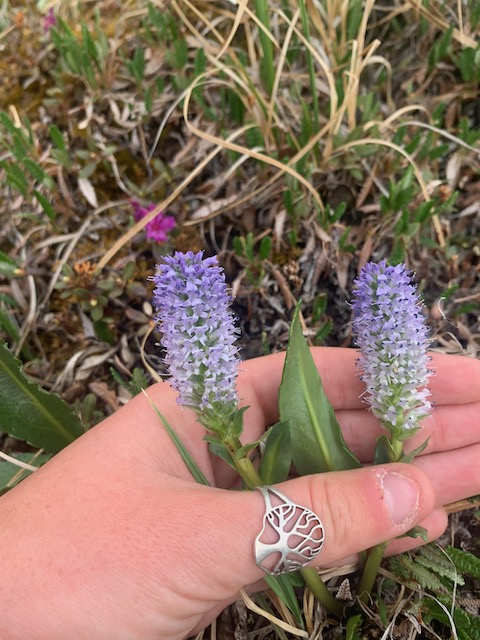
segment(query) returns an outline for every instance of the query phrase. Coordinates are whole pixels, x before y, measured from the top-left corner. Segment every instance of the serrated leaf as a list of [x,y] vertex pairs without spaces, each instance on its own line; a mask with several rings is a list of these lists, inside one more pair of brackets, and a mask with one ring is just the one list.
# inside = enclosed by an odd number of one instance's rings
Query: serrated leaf
[[287,479],[292,463],[292,456],[290,432],[290,421],[285,422],[279,422],[270,429],[267,435],[261,461],[259,467],[259,474],[263,482],[268,485],[278,483]]
[[0,341],[0,429],[12,436],[51,453],[56,453],[85,432],[78,416],[60,396],[48,392],[26,377],[22,369],[22,364],[8,349],[4,341]]
[[428,589],[440,593],[445,592],[445,587],[438,577],[433,572],[417,563],[412,557],[405,555],[401,557],[401,561],[409,572],[411,579],[417,581],[424,589]]
[[34,197],[35,197],[42,207],[45,213],[50,220],[54,220],[56,216],[56,213],[53,207],[47,198],[37,190],[33,190],[32,193]]
[[281,421],[290,421],[290,428],[293,462],[298,472],[302,475],[343,469],[360,468],[361,464],[347,447],[332,407],[324,392],[322,383],[306,341],[301,330],[299,317],[300,305],[298,305],[293,318],[279,394],[279,409]]
[[453,583],[462,586],[466,583],[465,582],[462,576],[458,571],[452,561],[448,562],[448,557],[445,558],[446,563],[440,561],[439,557],[439,553],[435,554],[433,558],[427,554],[423,554],[423,548],[420,548],[416,554],[415,557],[417,563],[429,569],[438,575],[446,578]]
[[452,560],[459,571],[463,574],[467,574],[475,578],[480,579],[480,558],[468,552],[449,546],[445,550],[448,555]]
[[61,151],[63,154],[67,154],[67,150],[62,132],[56,125],[51,125],[50,130],[50,136],[57,149]]
[[25,168],[35,180],[42,184],[46,181],[47,175],[41,166],[41,165],[36,162],[30,158],[26,157],[23,162]]

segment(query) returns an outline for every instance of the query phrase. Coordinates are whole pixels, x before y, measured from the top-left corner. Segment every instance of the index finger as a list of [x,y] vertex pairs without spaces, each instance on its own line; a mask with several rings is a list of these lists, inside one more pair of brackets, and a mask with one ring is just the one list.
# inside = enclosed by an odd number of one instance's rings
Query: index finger
[[[356,362],[359,356],[358,351],[352,349],[336,347],[313,347],[311,352],[321,377],[326,394],[335,410],[358,409],[366,406],[361,397],[364,387],[357,374]],[[434,373],[428,382],[432,393],[432,401],[437,405],[457,405],[480,401],[480,362],[475,359],[462,356],[433,353],[430,367]],[[260,421],[266,425],[274,423],[278,418],[278,391],[281,381],[285,353],[278,353],[246,361],[241,364],[238,382],[238,391],[241,402],[260,412],[262,417]]]

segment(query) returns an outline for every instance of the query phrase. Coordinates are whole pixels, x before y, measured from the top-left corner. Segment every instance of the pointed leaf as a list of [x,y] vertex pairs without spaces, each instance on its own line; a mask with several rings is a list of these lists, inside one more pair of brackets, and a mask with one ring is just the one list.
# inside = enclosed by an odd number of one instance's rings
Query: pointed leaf
[[231,454],[225,445],[219,438],[213,435],[206,434],[203,438],[207,443],[210,453],[220,458],[225,462],[233,469],[237,472],[237,468]]
[[421,454],[424,451],[427,446],[430,439],[430,437],[428,437],[421,445],[402,457],[401,462],[411,463],[416,456]]
[[404,534],[397,537],[402,538],[407,537],[416,538],[420,537],[426,544],[428,541],[428,530],[421,526],[417,525],[408,531]]
[[144,394],[157,415],[160,419],[172,441],[182,458],[186,466],[197,483],[203,484],[209,486],[211,485],[203,473],[200,469],[197,464],[188,451],[183,443],[174,430],[160,411],[155,405],[149,397],[147,393],[143,390]]
[[261,441],[262,440],[257,440],[259,441],[252,442],[245,445],[241,447],[235,452],[234,457],[235,460],[239,460],[247,457],[249,453],[258,447]]
[[383,436],[378,437],[376,442],[377,442],[374,453],[373,464],[376,465],[387,463],[393,461],[389,454],[391,451],[390,441],[386,436],[382,435]]
[[346,628],[346,640],[355,640],[360,637],[356,633],[359,629],[363,619],[361,614],[357,614],[349,617],[347,621]]
[[47,392],[26,377],[22,370],[22,363],[10,353],[4,341],[0,341],[0,429],[14,437],[25,441],[50,453],[56,453],[85,432],[78,416],[60,396]]
[[287,422],[280,422],[270,428],[267,434],[266,442],[259,468],[259,474],[263,482],[268,485],[278,483],[286,480],[289,474],[292,463],[292,456],[290,432],[290,424],[288,420]]
[[360,463],[346,445],[332,407],[324,392],[322,383],[309,349],[300,327],[299,315],[300,307],[297,306],[292,323],[279,396],[279,407],[281,421],[291,420],[291,435],[293,462],[300,475],[361,467]]
[[303,617],[298,602],[297,596],[294,589],[293,583],[299,574],[297,573],[274,576],[265,575],[264,580],[268,585],[291,611],[294,616],[297,623],[303,628]]

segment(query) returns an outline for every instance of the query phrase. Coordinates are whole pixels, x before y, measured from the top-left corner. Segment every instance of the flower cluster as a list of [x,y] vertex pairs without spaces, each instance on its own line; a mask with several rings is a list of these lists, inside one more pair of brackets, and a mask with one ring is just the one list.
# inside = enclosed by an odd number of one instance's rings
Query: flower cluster
[[238,362],[238,350],[235,345],[236,331],[229,306],[231,299],[227,292],[224,273],[215,257],[203,258],[203,252],[177,252],[172,256],[166,257],[163,264],[159,265],[153,278],[155,285],[153,301],[157,312],[156,319],[162,333],[162,344],[166,352],[165,361],[172,377],[171,384],[179,393],[179,403],[189,406],[199,414],[201,422],[212,431],[218,431],[221,427],[217,424],[231,416],[236,410],[237,401],[235,388]]
[[[165,215],[162,211],[151,220],[145,227],[147,240],[148,239],[159,243],[166,242],[168,238],[168,234],[176,225],[175,219],[171,216]],[[143,208],[137,201],[131,199],[131,205],[134,212],[134,217],[137,222],[145,217],[147,214],[155,209],[156,205],[152,203]]]
[[421,419],[433,409],[428,399],[430,392],[426,385],[431,372],[428,368],[429,358],[427,354],[428,332],[422,313],[422,306],[412,280],[412,275],[403,264],[388,267],[384,259],[380,264],[369,263],[364,267],[355,283],[353,303],[353,332],[361,352],[359,363],[361,378],[366,387],[366,399],[375,415],[388,430],[400,437],[403,430],[416,429]]

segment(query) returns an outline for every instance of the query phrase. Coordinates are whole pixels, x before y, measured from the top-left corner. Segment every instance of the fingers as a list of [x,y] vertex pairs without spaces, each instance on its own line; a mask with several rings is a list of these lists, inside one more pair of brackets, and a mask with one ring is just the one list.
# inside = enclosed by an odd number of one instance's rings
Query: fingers
[[[357,375],[356,364],[358,352],[354,350],[335,347],[318,347],[311,350],[322,380],[326,394],[335,409],[355,409],[364,406],[360,397],[364,388]],[[452,404],[461,404],[480,401],[480,361],[471,358],[433,353],[431,365],[434,375],[429,379],[434,401],[437,405]],[[244,405],[259,404],[266,424],[273,424],[278,418],[277,408],[278,390],[281,380],[284,357],[284,352],[242,362],[239,378],[239,395]]]
[[[425,440],[430,439],[423,454],[459,449],[477,443],[480,439],[479,425],[480,421],[480,402],[461,405],[437,405],[430,416],[423,420],[421,429],[405,443],[405,451],[409,452],[421,445]],[[371,412],[364,410],[338,410],[336,416],[342,428],[343,434],[350,448],[361,461],[368,462],[372,460],[377,437],[385,432]]]
[[415,458],[414,464],[431,478],[436,494],[436,506],[441,506],[476,495],[480,493],[480,443],[451,452],[444,452]]
[[[396,464],[344,472],[338,472],[301,477],[281,484],[277,488],[292,501],[311,510],[321,518],[325,533],[325,543],[313,566],[328,566],[388,539],[396,537],[427,517],[434,507],[435,497],[433,488],[429,480],[421,470],[410,465]],[[233,592],[243,585],[253,583],[264,574],[255,564],[253,551],[255,538],[260,533],[266,507],[262,496],[258,491],[235,494],[221,491],[216,493],[215,501],[210,501],[207,514],[204,509],[205,529],[199,522],[198,529],[206,532],[201,549],[191,561],[202,566],[212,565],[230,567],[227,577],[223,571],[218,588],[226,589],[225,579],[231,580],[228,586]],[[217,527],[208,522],[210,516],[214,523],[216,514]],[[205,501],[210,490],[205,489]],[[222,513],[221,522],[217,513]]]
[[[448,524],[448,516],[444,509],[439,507],[434,510],[426,519],[418,524],[428,531],[428,542],[431,542],[443,534]],[[405,537],[393,540],[388,544],[385,555],[389,556],[411,550],[428,543],[421,538]]]
[[[478,440],[478,409],[480,405],[480,361],[473,359],[454,355],[432,354],[431,368],[435,373],[430,379],[434,409],[433,415],[424,421],[424,427],[406,448],[415,447],[431,435],[428,451],[438,451],[466,446]],[[359,352],[349,349],[321,347],[312,349],[312,354],[316,362],[327,396],[334,407],[348,444],[360,459],[366,461],[371,460],[376,438],[382,431],[377,421],[369,412],[367,406],[361,399],[363,386],[357,375],[356,364]],[[245,419],[245,442],[257,439],[263,432],[265,425],[273,424],[278,418],[278,389],[281,381],[284,353],[279,353],[242,363],[238,384],[239,396],[243,405],[249,406]]]

